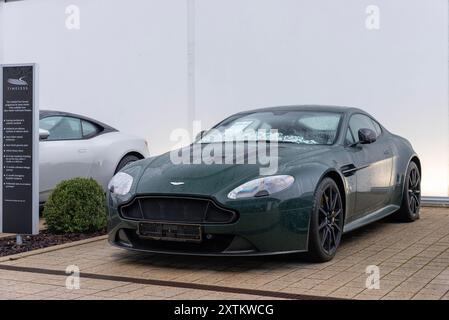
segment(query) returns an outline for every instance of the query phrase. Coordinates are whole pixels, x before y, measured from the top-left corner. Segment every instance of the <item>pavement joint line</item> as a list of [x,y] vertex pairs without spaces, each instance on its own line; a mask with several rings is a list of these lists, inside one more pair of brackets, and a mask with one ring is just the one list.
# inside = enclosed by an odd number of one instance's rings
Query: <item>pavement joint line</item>
[[[411,299],[412,299],[419,294],[419,292],[429,284],[440,274],[444,271],[444,270],[440,272],[427,282],[426,283],[423,287],[414,294]],[[422,266],[420,270],[426,266],[431,263],[432,260]],[[446,250],[437,255],[437,257],[438,257],[447,251],[448,250]],[[448,290],[441,296],[443,296],[449,292],[449,290]],[[415,274],[419,271],[417,271],[412,274],[413,275]],[[398,286],[394,287],[397,288]]]
[[[424,251],[431,246],[433,244],[429,244],[423,249],[418,253],[411,257],[394,269],[393,269],[385,274],[386,275],[390,274],[396,270],[400,269],[401,267],[415,257],[420,253]],[[402,251],[406,250],[411,247],[417,243],[421,240],[427,237],[428,235],[433,233],[431,230],[424,235],[418,239],[401,250]],[[386,293],[380,296],[379,300],[386,296],[400,286],[404,281],[401,281],[401,282]],[[425,266],[429,264],[432,260],[430,260],[418,270],[414,272],[409,276],[406,278],[409,278],[415,274],[419,271]],[[430,283],[436,276],[430,280],[426,283],[426,285]],[[415,293],[412,298],[418,294],[420,290],[417,290],[419,291]],[[445,235],[437,239],[439,240],[445,237]],[[445,252],[446,250],[437,255],[439,256]],[[366,258],[361,261],[365,261],[369,258]],[[334,291],[329,294],[333,294],[336,290],[334,290]]]
[[[109,275],[88,273],[80,273],[80,278],[99,280],[113,281],[158,286],[210,291],[225,293],[242,294],[267,297],[297,300],[342,300],[344,299],[322,296],[290,293],[255,289],[241,288],[235,288],[223,286],[173,281],[166,280],[148,279],[130,277]],[[4,265],[0,264],[0,270],[2,270],[40,274],[67,276],[66,271],[39,268],[29,267],[23,267],[11,265]]]
[[[396,268],[385,274],[389,274],[398,269],[415,257],[420,253],[424,251],[428,248],[432,246],[432,244],[426,246],[426,248],[422,250],[418,253],[413,256],[403,263]],[[421,270],[426,266],[431,263],[433,259],[431,260],[430,260],[425,264],[418,270],[414,272],[409,276],[406,278],[409,278],[417,273]],[[379,298],[381,299],[386,296],[400,286],[404,281],[402,281],[402,282],[395,286],[388,292],[383,295],[383,296]],[[433,232],[428,232],[427,234],[416,241],[412,244],[403,249],[405,250],[409,248],[413,245],[432,233]],[[428,285],[431,281],[437,277],[439,275],[437,275],[428,281],[424,287]],[[411,299],[418,294],[421,289],[420,289],[413,295]],[[445,250],[438,254],[437,257],[441,255],[448,250]],[[438,239],[439,240],[445,237],[446,236],[443,236]],[[441,271],[439,274],[444,271]]]
[[[402,251],[406,250],[411,247],[418,242],[433,232],[431,231],[430,231],[424,235],[414,242],[410,244],[401,250]],[[400,269],[401,265],[402,266],[412,259],[414,257],[411,257],[394,269],[393,269],[385,274],[386,275],[390,274],[394,271]],[[389,292],[393,291],[403,283],[403,280],[402,282],[395,286],[388,292],[381,296],[380,299],[386,296]],[[372,246],[373,246],[373,244],[369,244],[360,250],[356,252],[359,253],[368,248]],[[330,296],[336,292],[339,288],[336,289],[330,292],[328,296]],[[344,286],[350,282],[357,277],[352,278],[354,279],[349,280],[342,285]],[[369,257],[363,259],[359,262],[361,263],[369,259]],[[353,266],[350,266],[346,268],[342,271],[346,271],[352,267]],[[426,248],[421,250],[420,253],[426,249],[432,245],[427,245]],[[423,268],[420,268],[420,269],[413,273],[412,275],[416,273]],[[313,286],[312,289],[319,285],[318,283],[317,285]],[[428,265],[431,261],[429,261],[429,262],[424,265]],[[446,236],[442,236],[440,239],[444,238]],[[430,280],[427,284],[431,282],[433,280]],[[384,261],[388,260],[388,258],[387,257]],[[443,252],[438,255],[438,256],[442,254]]]
[[[386,256],[379,255],[383,250],[388,248],[392,243],[390,240],[393,236],[381,237],[382,238],[376,237],[373,241],[364,243],[355,250],[342,255],[340,260],[338,258],[338,254],[334,261],[323,268],[310,268],[311,273],[304,278],[322,271],[326,271],[338,262],[343,262],[355,254],[368,250],[369,254],[365,254],[359,257],[362,259],[356,259],[351,266],[351,264],[342,266],[341,271],[346,271],[352,268],[356,265],[363,268],[363,263],[367,264],[371,259],[375,264],[379,265],[388,260],[396,255],[400,255],[403,257],[393,264],[393,266],[389,266],[383,276],[387,276],[397,270],[399,270],[406,265],[412,260],[422,254],[424,257],[419,259],[424,260],[424,261],[420,268],[414,270],[409,274],[407,274],[406,279],[401,280],[389,287],[387,291],[376,298],[383,298],[400,286],[409,278],[415,275],[425,267],[431,264],[434,260],[446,255],[448,251],[447,245],[449,242],[443,240],[448,236],[441,231],[446,231],[449,224],[440,225],[432,222],[432,224],[424,225],[424,232],[420,232],[417,238],[412,242],[407,241],[390,252],[388,252]],[[437,266],[428,272],[433,274],[424,277],[424,286],[412,295],[412,297],[416,297],[420,292],[440,274],[445,271],[443,267]],[[405,225],[395,230],[401,234],[400,238],[403,240],[407,238],[407,231]],[[37,253],[29,252],[33,255],[46,252],[37,252],[37,251],[51,249],[48,251],[54,251],[62,249],[55,246],[56,250],[51,247],[34,251]],[[83,245],[82,241],[67,243],[68,247],[74,247]],[[326,298],[339,298],[331,295],[340,288],[337,288],[325,294]],[[356,278],[358,277],[356,276],[344,280],[341,285],[344,286]],[[377,241],[388,241],[389,246],[378,246]],[[305,291],[305,292],[299,294],[309,297],[314,297],[314,293]],[[284,276],[289,275],[296,270],[293,268],[283,275]],[[444,247],[437,250],[431,250],[434,245]],[[216,286],[220,286],[220,284],[209,283],[204,285]],[[170,282],[175,282],[178,280],[174,277],[168,280]],[[414,246],[416,246],[416,250],[408,251]],[[423,254],[430,249],[432,252],[428,254]],[[267,282],[269,284],[276,281],[276,279]],[[101,239],[96,240],[91,240],[88,242],[100,241]],[[312,288],[319,286],[317,282]],[[322,293],[317,294],[322,298]],[[137,279],[145,279],[143,276]],[[256,287],[253,289],[256,290],[260,288]],[[2,260],[0,257],[0,267]],[[320,282],[325,282],[325,280],[320,280]],[[161,279],[158,281],[167,281]],[[241,290],[245,288],[237,288]],[[95,270],[90,271],[95,273]],[[223,284],[229,288],[225,283]],[[446,295],[449,291],[446,291]],[[436,229],[431,229],[436,227]]]

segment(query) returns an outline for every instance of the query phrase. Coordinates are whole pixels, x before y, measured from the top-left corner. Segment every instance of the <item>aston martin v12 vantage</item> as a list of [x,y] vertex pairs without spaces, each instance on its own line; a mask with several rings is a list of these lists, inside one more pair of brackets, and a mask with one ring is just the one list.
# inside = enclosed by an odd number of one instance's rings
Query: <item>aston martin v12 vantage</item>
[[[322,106],[289,106],[259,109],[240,113],[231,116],[200,136],[192,145],[179,151],[191,150],[186,159],[195,159],[195,149],[201,154],[212,154],[216,161],[174,161],[173,152],[135,162],[121,170],[109,183],[109,240],[112,245],[127,249],[167,253],[205,255],[255,255],[300,252],[307,251],[317,262],[333,259],[341,240],[342,234],[392,214],[404,221],[413,221],[419,218],[421,169],[419,157],[406,139],[391,133],[369,114],[357,108]],[[271,173],[262,172],[263,163],[247,161],[253,151],[272,144],[277,146],[272,155],[277,168]],[[234,157],[232,161],[223,160],[226,144],[230,150],[243,150],[242,157]]]

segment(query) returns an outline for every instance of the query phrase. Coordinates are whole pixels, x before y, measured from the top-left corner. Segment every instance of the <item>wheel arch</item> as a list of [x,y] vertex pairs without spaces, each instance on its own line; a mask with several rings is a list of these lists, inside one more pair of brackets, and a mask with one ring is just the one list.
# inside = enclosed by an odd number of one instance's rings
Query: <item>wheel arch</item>
[[409,162],[407,166],[408,169],[408,166],[411,162],[415,162],[418,167],[418,169],[421,176],[422,172],[421,162],[419,158],[416,154],[414,154],[409,161]]
[[140,160],[144,159],[144,156],[140,153],[136,151],[131,151],[127,153],[121,158],[121,160],[125,157],[129,155],[133,155],[137,157]]
[[117,172],[117,169],[120,163],[125,157],[130,156],[130,155],[135,156],[140,160],[144,159],[146,157],[140,153],[136,151],[129,151],[125,153],[120,157],[119,156],[119,160],[116,162],[114,172]]
[[422,180],[422,171],[421,162],[419,158],[416,154],[413,154],[408,161],[404,171],[403,176],[401,187],[401,194],[400,203],[402,204],[403,199],[405,190],[405,183],[407,172],[411,162],[414,162],[417,166]]
[[[324,179],[329,178],[333,180],[336,184],[340,192],[342,202],[343,214],[343,218],[341,234],[343,234],[344,227],[346,218],[347,205],[346,192],[346,184],[345,180],[342,175],[337,169],[333,168],[329,168],[324,171],[316,183],[316,189],[318,191],[318,186],[322,183]],[[308,255],[313,259],[319,259],[316,261],[328,261],[330,257],[323,258],[317,252],[317,243],[316,236],[312,236],[311,230],[312,228],[312,214],[310,215],[309,225],[307,239],[307,245]],[[314,200],[316,197],[316,190],[314,196]]]
[[322,175],[317,184],[318,185],[322,180],[326,178],[330,178],[335,181],[336,184],[339,189],[342,199],[344,211],[343,214],[343,226],[344,224],[346,219],[347,207],[346,186],[345,181],[342,175],[335,169],[329,169]]

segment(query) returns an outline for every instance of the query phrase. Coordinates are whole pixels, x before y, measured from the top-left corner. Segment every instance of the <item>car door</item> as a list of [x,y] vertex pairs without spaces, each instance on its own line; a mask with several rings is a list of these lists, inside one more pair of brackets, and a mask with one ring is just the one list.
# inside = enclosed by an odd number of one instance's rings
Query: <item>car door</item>
[[365,128],[375,131],[378,139],[374,142],[369,144],[358,144],[347,148],[352,158],[355,169],[356,181],[356,195],[354,217],[356,218],[372,212],[385,206],[388,200],[389,192],[391,185],[391,176],[393,159],[391,147],[383,135],[381,127],[371,118],[363,114],[354,114],[350,118],[346,140],[349,145],[359,141],[358,134],[359,130]]
[[92,161],[89,150],[89,140],[83,137],[82,128],[82,121],[76,117],[62,116],[50,116],[40,120],[40,128],[47,130],[50,134],[45,140],[41,140],[39,145],[40,149],[39,152],[40,174],[39,180],[40,188],[40,202],[45,202],[54,188],[59,182],[76,177],[87,177],[92,163]]

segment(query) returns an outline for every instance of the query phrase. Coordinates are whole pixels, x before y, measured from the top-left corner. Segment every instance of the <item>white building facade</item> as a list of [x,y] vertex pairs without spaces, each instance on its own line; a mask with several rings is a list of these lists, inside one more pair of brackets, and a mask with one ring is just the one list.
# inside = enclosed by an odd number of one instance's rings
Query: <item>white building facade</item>
[[246,109],[267,106],[298,104],[328,104],[360,107],[369,112],[391,131],[408,138],[420,156],[423,164],[423,196],[449,197],[449,109],[448,0],[140,0],[42,0],[0,1],[0,63],[23,63],[34,62],[39,64],[39,103],[41,108],[75,112],[95,118],[124,131],[145,137],[149,141],[151,154],[157,154],[168,150],[176,143],[170,140],[170,133],[176,128],[190,128],[193,120],[200,120],[205,130],[228,115]]

